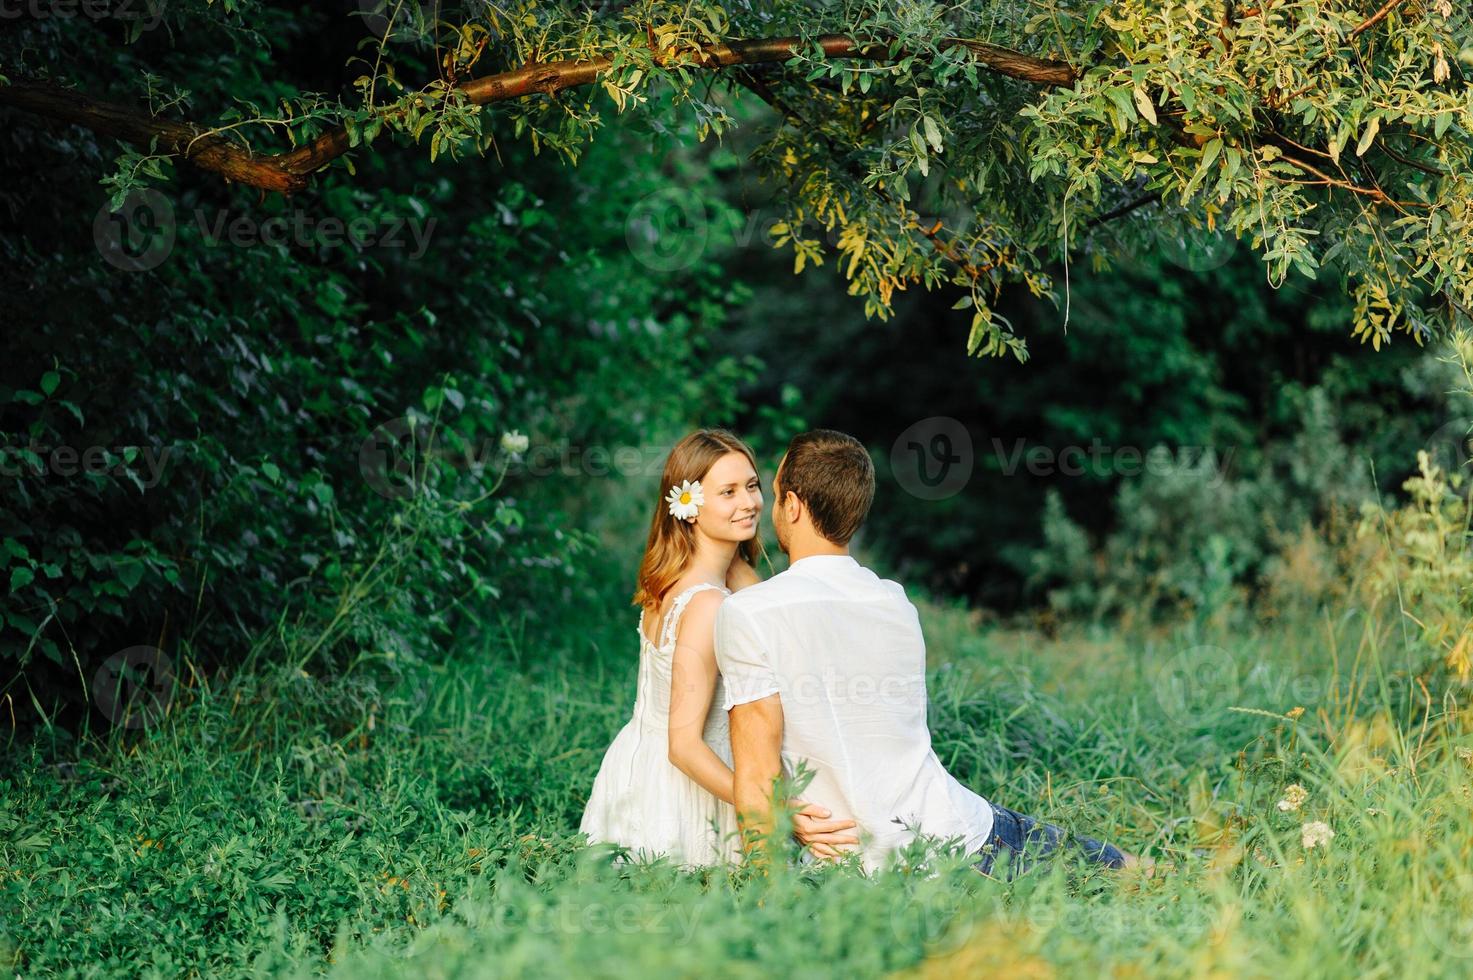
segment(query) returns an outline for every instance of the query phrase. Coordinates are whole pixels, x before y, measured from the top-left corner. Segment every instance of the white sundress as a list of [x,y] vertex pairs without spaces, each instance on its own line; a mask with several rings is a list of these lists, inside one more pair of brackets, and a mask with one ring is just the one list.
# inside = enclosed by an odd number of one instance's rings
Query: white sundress
[[[689,600],[700,590],[721,587],[699,582],[679,594],[668,611],[657,648],[645,635],[643,609],[639,619],[640,654],[636,698],[632,717],[616,736],[603,758],[579,827],[592,843],[606,842],[625,846],[641,861],[664,855],[683,867],[735,862],[741,855],[734,808],[707,791],[668,760],[668,732],[672,662],[679,620]],[[725,711],[723,682],[719,675],[702,738],[729,767],[732,763],[728,719]]]

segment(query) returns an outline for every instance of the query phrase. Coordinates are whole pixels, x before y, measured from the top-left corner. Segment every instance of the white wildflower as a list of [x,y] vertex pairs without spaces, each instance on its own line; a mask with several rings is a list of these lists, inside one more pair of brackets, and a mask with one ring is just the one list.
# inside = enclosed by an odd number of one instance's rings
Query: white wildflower
[[1309,794],[1302,785],[1295,783],[1285,788],[1284,797],[1278,801],[1277,807],[1280,811],[1287,812],[1297,811],[1308,798]]
[[1335,836],[1335,832],[1325,823],[1321,821],[1312,821],[1303,824],[1301,830],[1301,839],[1304,849],[1312,849],[1320,845],[1328,846],[1330,840]]
[[501,434],[501,447],[511,455],[520,455],[528,450],[530,443],[529,437],[516,430],[512,430]]

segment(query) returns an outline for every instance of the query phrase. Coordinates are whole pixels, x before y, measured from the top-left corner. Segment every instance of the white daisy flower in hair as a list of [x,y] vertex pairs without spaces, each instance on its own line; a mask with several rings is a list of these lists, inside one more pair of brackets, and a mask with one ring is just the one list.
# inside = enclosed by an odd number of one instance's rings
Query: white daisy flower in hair
[[694,518],[699,514],[699,508],[705,503],[700,482],[685,480],[678,486],[672,486],[665,499],[669,506],[669,513],[678,519]]

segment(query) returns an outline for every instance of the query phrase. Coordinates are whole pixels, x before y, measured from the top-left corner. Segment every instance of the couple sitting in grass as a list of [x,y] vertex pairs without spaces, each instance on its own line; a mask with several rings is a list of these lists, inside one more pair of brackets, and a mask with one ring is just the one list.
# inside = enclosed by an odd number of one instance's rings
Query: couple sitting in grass
[[[640,659],[634,715],[607,749],[579,827],[591,841],[618,844],[641,859],[664,856],[685,867],[732,862],[772,834],[776,808],[787,807],[807,860],[856,860],[869,872],[917,836],[960,841],[981,872],[1012,877],[1041,856],[1069,852],[1118,869],[1138,862],[1111,845],[1065,832],[978,796],[947,773],[933,750],[927,725],[926,656],[918,614],[898,583],[880,578],[850,555],[848,545],[867,515],[875,490],[874,467],[866,449],[851,436],[828,430],[808,431],[793,438],[773,480],[773,526],[791,567],[763,582],[757,574],[758,528],[764,500],[753,454],[744,442],[725,430],[698,430],[677,443],[665,464],[662,483],[670,492],[656,507],[638,579]],[[813,774],[800,799],[774,799],[775,790],[801,770]]]

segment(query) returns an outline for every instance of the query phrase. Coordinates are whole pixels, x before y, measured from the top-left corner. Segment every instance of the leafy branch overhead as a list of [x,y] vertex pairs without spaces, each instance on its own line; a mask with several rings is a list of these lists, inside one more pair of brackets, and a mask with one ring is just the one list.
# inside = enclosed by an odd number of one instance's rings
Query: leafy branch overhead
[[[796,267],[824,261],[826,232],[867,316],[889,317],[895,289],[951,283],[966,291],[956,307],[974,309],[969,352],[1026,358],[1026,344],[991,308],[1003,284],[1020,281],[1039,296],[1058,292],[1045,266],[1082,255],[1107,264],[1116,243],[1139,227],[1183,235],[1196,229],[1238,236],[1260,254],[1275,285],[1293,271],[1332,278],[1355,297],[1355,335],[1379,348],[1398,330],[1421,341],[1473,310],[1473,139],[1473,28],[1468,5],[1444,0],[1230,2],[1135,0],[986,0],[966,4],[881,0],[824,3],[569,2],[445,3],[363,0],[365,38],[352,95],[297,92],[270,109],[224,110],[213,124],[179,121],[177,109],[156,110],[158,75],[140,72],[138,108],[101,101],[18,57],[9,59],[0,104],[135,144],[110,181],[118,197],[166,156],[252,187],[289,194],[304,188],[315,172],[396,134],[426,147],[431,157],[483,154],[509,133],[573,161],[605,120],[604,96],[619,113],[693,111],[700,140],[734,125],[715,84],[762,98],[777,119],[753,157],[779,184],[776,242],[794,249]],[[211,0],[203,14],[247,26],[255,0]],[[198,3],[166,16],[200,18]]]

